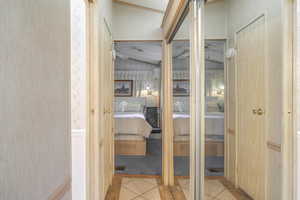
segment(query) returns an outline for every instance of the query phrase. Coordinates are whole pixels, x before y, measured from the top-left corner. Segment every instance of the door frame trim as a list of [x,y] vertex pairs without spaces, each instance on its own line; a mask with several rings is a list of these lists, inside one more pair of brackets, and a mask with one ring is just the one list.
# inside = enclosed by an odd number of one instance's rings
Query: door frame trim
[[283,167],[282,177],[283,181],[282,187],[282,199],[294,199],[296,200],[299,193],[297,190],[297,181],[297,167],[297,127],[296,129],[297,121],[297,110],[295,109],[297,106],[297,91],[296,93],[297,85],[296,79],[297,67],[297,53],[296,55],[297,49],[297,38],[295,33],[299,32],[297,29],[297,6],[299,2],[296,0],[290,1],[284,1],[283,4],[283,66],[284,70],[283,74],[283,87],[284,97],[283,101],[284,103],[283,112],[284,128],[282,145]]
[[107,191],[104,191],[104,183],[102,178],[105,169],[101,167],[103,156],[102,152],[100,151],[100,147],[103,143],[103,138],[101,138],[102,128],[101,123],[103,112],[102,106],[100,104],[102,101],[99,91],[99,87],[101,86],[101,75],[100,73],[103,66],[103,40],[104,28],[107,28],[110,33],[110,29],[106,21],[105,17],[101,16],[98,11],[99,1],[85,0],[86,6],[86,76],[86,199],[91,200],[104,199]]
[[96,2],[89,0],[84,0],[86,4],[86,56],[87,60],[86,61],[87,65],[86,70],[86,119],[86,199],[94,200],[95,199],[100,199],[100,196],[104,196],[100,190],[101,186],[99,182],[100,171],[99,164],[99,159],[97,159],[99,152],[99,145],[95,144],[98,138],[94,130],[94,124],[92,119],[96,117],[97,114],[99,114],[99,109],[96,108],[93,102],[95,101],[93,91],[94,83],[93,85],[94,80],[93,73],[96,69],[98,64],[97,54],[100,48],[97,42],[99,31],[97,27],[97,16]]
[[299,120],[297,116],[298,115],[297,110],[297,106],[297,102],[299,102],[300,98],[298,97],[300,97],[297,91],[297,79],[299,79],[300,77],[296,74],[299,70],[297,64],[297,63],[300,58],[297,57],[299,49],[297,44],[300,38],[299,39],[298,34],[300,37],[300,31],[296,30],[298,29],[298,25],[300,21],[300,17],[298,17],[298,5],[300,2],[299,0],[295,0],[294,2],[293,9],[293,23],[292,32],[297,33],[293,35],[293,81],[292,85],[293,99],[292,125],[293,131],[292,129],[293,148],[293,160],[295,164],[294,165],[292,170],[294,179],[293,177],[292,183],[293,185],[293,196],[294,194],[293,200],[297,200],[297,199],[300,195],[300,191],[297,190],[299,186],[300,182],[299,178],[298,164],[300,161],[298,158],[299,157],[298,150],[299,147],[298,142],[299,133],[297,132],[297,128],[298,124],[297,120]]
[[162,106],[163,104],[162,111],[162,152],[163,157],[162,162],[162,167],[163,183],[164,185],[173,186],[174,184],[174,169],[173,146],[173,115],[172,117],[173,109],[173,92],[171,88],[173,83],[172,72],[172,46],[165,39],[163,42],[162,77]]

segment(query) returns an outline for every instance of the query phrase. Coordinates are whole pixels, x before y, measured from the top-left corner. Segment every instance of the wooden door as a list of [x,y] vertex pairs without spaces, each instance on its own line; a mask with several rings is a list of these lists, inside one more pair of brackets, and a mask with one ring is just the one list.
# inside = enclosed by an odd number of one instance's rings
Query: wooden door
[[113,131],[113,93],[114,95],[113,86],[114,81],[113,74],[113,68],[112,59],[113,61],[112,52],[112,39],[109,31],[106,25],[104,29],[103,40],[103,61],[104,61],[102,79],[103,80],[102,85],[102,95],[104,104],[103,105],[104,107],[103,112],[104,110],[103,136],[103,155],[104,161],[103,159],[104,165],[104,191],[107,191],[112,181],[114,168],[113,161],[113,136],[114,138]]
[[265,73],[265,17],[262,16],[247,26],[240,30],[237,34],[237,83],[238,105],[238,183],[239,187],[256,200],[265,200],[265,138],[266,134],[265,129],[265,82],[264,77]]

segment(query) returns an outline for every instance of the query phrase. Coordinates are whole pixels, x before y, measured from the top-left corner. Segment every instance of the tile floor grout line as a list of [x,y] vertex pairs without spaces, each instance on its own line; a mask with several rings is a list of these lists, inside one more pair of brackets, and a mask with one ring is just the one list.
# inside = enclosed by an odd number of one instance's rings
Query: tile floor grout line
[[[124,187],[128,190],[134,193],[138,194],[139,193],[135,192],[132,190],[127,186],[126,185],[125,183],[123,186]],[[153,187],[145,192],[143,192],[143,194],[155,188],[155,187],[159,187],[157,185],[155,186],[150,186]]]
[[[131,180],[126,183],[121,183],[121,187],[123,186],[124,188],[133,193],[138,196],[133,197],[131,200],[133,200],[139,197],[143,197],[144,199],[148,200],[148,198],[145,198],[143,195],[148,192],[154,189],[159,187],[158,182],[157,184],[156,179],[154,179],[155,181],[155,186],[151,186],[151,188],[142,193],[138,193],[134,191],[127,186],[125,185],[127,184],[135,181],[136,180]],[[153,185],[154,184],[150,183],[150,181],[146,181],[142,179],[141,180],[141,181],[146,183],[149,184]]]
[[147,198],[142,195],[146,194],[146,193],[151,191],[155,189],[156,187],[158,189],[159,186],[156,186],[151,189],[143,193],[136,197],[135,198],[142,196],[146,199],[148,200],[148,198]]
[[217,194],[215,194],[217,195],[211,198],[215,199],[217,198],[228,189],[224,188],[222,191]]
[[[125,186],[123,186],[125,189],[137,195],[139,195],[137,192],[133,191]],[[122,186],[121,185],[121,187],[122,187]]]
[[[153,194],[157,191],[159,196],[156,197],[158,197],[162,200],[163,197],[161,191],[161,186],[160,180],[156,178],[137,180],[137,183],[132,183],[136,180],[132,180],[128,179],[126,184],[123,183],[123,179],[121,177],[121,187],[124,190],[132,193],[131,196],[134,196],[129,200],[136,200],[140,198],[140,199],[145,200],[151,200],[153,199],[151,195],[153,190]],[[217,187],[221,190],[218,192],[213,195],[212,196],[213,190],[212,192],[212,193],[205,194],[206,197],[212,200],[218,200],[222,199],[223,195],[226,196],[228,191],[228,196],[230,193],[235,200],[242,199],[243,195],[239,194],[237,189],[236,189],[230,186],[232,185],[227,184],[226,180],[225,180],[221,178],[217,179],[211,179],[218,181],[214,184],[218,183],[217,182],[221,184],[221,185]],[[182,191],[184,196],[181,199],[185,197],[186,199],[187,197],[184,192],[187,185],[188,187],[188,183],[180,181],[179,180],[177,187],[179,188],[173,188],[173,189],[169,187],[165,188],[169,191],[170,191],[168,199],[170,200],[174,200],[178,199],[177,192],[176,194],[177,189]],[[144,184],[149,186],[149,190],[148,187],[137,187],[141,189],[139,190],[134,191],[135,187],[135,184]],[[130,185],[132,189],[131,189],[126,185],[130,183],[134,184]],[[149,198],[144,195],[148,193],[150,194]],[[143,191],[143,189],[146,189],[144,192],[135,192],[138,191]],[[120,200],[123,198],[120,195]],[[173,192],[171,190],[175,189]],[[217,188],[216,190],[214,190],[216,192]]]

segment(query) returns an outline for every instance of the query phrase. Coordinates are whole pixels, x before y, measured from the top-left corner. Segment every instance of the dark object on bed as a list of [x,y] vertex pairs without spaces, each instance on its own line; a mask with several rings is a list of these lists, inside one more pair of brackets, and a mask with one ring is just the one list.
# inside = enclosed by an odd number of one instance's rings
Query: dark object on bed
[[153,127],[151,128],[160,128],[160,111],[159,107],[146,107],[146,112],[145,114],[147,122]]

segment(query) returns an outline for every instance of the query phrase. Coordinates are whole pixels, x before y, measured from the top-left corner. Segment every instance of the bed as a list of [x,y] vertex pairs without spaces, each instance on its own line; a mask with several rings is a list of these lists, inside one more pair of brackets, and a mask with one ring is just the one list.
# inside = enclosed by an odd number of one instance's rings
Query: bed
[[[174,156],[189,156],[190,148],[190,126],[189,103],[189,97],[175,97],[174,100],[174,109],[173,107],[174,112],[173,117],[174,123]],[[205,152],[206,156],[224,156],[224,114],[219,112],[211,113],[206,114],[205,119],[205,132],[206,136],[205,145]]]
[[145,98],[127,97],[117,97],[115,103],[115,116],[114,114],[115,122],[115,155],[146,155],[146,139],[151,135],[152,128],[145,118],[144,112],[145,106]]

